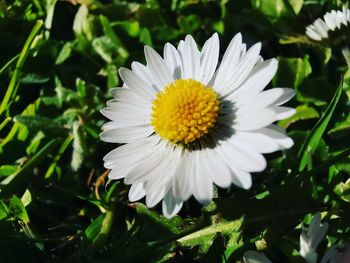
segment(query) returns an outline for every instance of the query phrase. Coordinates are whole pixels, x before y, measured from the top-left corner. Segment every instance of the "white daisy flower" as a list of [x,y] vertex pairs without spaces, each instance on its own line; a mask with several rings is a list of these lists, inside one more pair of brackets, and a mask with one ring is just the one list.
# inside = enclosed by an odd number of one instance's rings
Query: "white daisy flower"
[[326,233],[328,229],[328,223],[326,222],[322,224],[321,221],[321,215],[322,214],[318,213],[313,216],[313,217],[309,226],[306,232],[303,231],[300,236],[300,250],[299,252],[302,257],[309,263],[313,263],[317,262],[318,255],[317,254],[316,250],[319,244],[322,240]]
[[200,52],[193,38],[189,34],[176,48],[169,43],[165,45],[163,58],[151,47],[145,46],[146,66],[136,62],[131,63],[132,70],[121,68],[118,73],[124,82],[124,86],[113,90],[113,98],[101,112],[112,121],[105,124],[100,135],[102,141],[125,144],[107,154],[104,158],[104,166],[110,170],[109,179],[124,179],[125,183],[130,185],[129,200],[133,202],[146,196],[146,205],[150,208],[162,201],[163,214],[167,217],[171,217],[178,213],[184,202],[193,195],[201,204],[208,204],[213,198],[213,183],[222,188],[228,188],[232,183],[246,190],[252,186],[251,173],[265,170],[266,161],[261,153],[269,153],[291,147],[293,142],[282,129],[271,123],[294,115],[295,109],[279,106],[291,98],[294,94],[293,90],[285,88],[276,88],[264,91],[265,86],[270,82],[277,69],[277,59],[263,60],[260,55],[261,44],[257,43],[248,50],[242,40],[241,34],[237,34],[230,43],[219,66],[219,39],[216,33],[206,41]]
[[333,31],[335,31],[341,29],[341,27],[346,26],[350,23],[350,9],[349,9],[345,7],[344,6],[342,11],[338,10],[339,11],[332,10],[331,12],[327,12],[324,16],[323,19],[319,18],[312,24],[307,27],[306,29],[306,33],[308,37],[316,41],[320,41],[329,37],[329,33]]

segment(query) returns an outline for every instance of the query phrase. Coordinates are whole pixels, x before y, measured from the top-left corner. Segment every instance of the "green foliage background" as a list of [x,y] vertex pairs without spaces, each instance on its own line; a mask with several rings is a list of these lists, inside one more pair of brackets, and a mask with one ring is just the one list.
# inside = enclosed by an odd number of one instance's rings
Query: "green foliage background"
[[[304,36],[305,26],[332,9],[340,9],[347,1],[333,0],[223,0],[219,1],[197,0],[151,0],[147,1],[91,0],[0,0],[0,198],[0,262],[193,262],[235,262],[241,260],[243,252],[250,249],[262,251],[274,262],[304,262],[298,253],[301,224],[308,224],[313,213],[320,211],[330,225],[327,237],[319,246],[319,255],[325,254],[327,246],[349,242],[350,203],[350,162],[349,67],[341,51],[343,46],[329,42],[316,43]],[[220,33],[221,55],[235,33],[241,32],[245,43],[249,46],[258,41],[263,42],[262,54],[264,58],[278,57],[279,69],[270,86],[289,87],[296,89],[296,97],[288,104],[298,110],[293,117],[279,122],[295,141],[295,146],[287,151],[266,155],[269,165],[265,172],[253,175],[253,186],[248,192],[233,186],[227,190],[218,189],[218,197],[209,206],[202,208],[191,198],[177,217],[168,220],[163,217],[159,207],[149,210],[141,203],[128,203],[127,197],[128,187],[120,181],[108,182],[102,160],[103,156],[116,146],[101,142],[98,135],[105,120],[99,111],[111,97],[108,90],[121,84],[117,72],[120,66],[130,67],[132,60],[144,62],[143,45],[150,45],[160,52],[166,42],[176,43],[190,33],[200,45],[215,32]]]

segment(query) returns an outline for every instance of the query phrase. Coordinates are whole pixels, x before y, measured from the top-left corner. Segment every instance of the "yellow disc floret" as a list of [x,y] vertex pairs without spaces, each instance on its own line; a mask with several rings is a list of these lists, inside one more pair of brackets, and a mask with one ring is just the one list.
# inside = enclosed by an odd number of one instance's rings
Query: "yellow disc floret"
[[181,79],[169,84],[163,91],[158,93],[156,98],[153,102],[152,109],[152,118],[151,122],[155,131],[163,138],[175,143],[181,142],[186,144],[194,141],[205,135],[210,129],[214,127],[219,113],[219,101],[217,93],[214,92],[213,88],[207,87],[203,84],[193,79]]

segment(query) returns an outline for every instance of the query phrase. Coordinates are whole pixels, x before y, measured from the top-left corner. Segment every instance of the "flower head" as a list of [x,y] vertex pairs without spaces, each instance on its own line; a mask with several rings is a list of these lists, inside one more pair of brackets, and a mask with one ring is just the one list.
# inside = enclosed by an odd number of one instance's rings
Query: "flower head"
[[331,12],[327,12],[324,16],[323,19],[319,18],[312,24],[307,27],[306,29],[306,33],[308,37],[316,41],[320,41],[329,37],[329,33],[332,32],[336,31],[341,29],[342,27],[347,26],[350,24],[350,9],[349,9],[345,7],[344,6],[342,11],[338,10],[339,11],[332,10]]
[[163,58],[152,48],[145,46],[146,66],[134,61],[131,66],[132,70],[121,68],[119,72],[124,83],[123,87],[112,90],[114,97],[101,112],[112,121],[105,124],[100,136],[103,141],[124,144],[104,156],[104,166],[110,170],[109,179],[124,178],[124,182],[131,185],[129,196],[130,201],[136,201],[146,196],[147,207],[153,207],[161,201],[164,215],[170,217],[178,213],[184,201],[193,195],[200,203],[206,204],[211,201],[213,194],[213,183],[220,187],[226,188],[233,184],[245,189],[251,188],[251,173],[265,170],[266,162],[262,153],[269,153],[291,147],[293,142],[282,129],[271,123],[294,115],[294,109],[280,106],[294,95],[293,90],[285,88],[276,88],[264,91],[265,86],[270,82],[277,69],[277,59],[263,60],[260,55],[261,43],[256,44],[248,50],[242,40],[241,34],[237,34],[230,43],[219,66],[219,39],[216,32],[199,51],[193,38],[189,34],[176,48],[169,43],[165,45]]

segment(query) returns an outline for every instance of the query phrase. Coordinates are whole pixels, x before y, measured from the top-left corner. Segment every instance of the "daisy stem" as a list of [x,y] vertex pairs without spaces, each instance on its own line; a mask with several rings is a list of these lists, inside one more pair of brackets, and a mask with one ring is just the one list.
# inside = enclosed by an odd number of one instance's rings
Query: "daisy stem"
[[350,68],[350,49],[348,47],[344,47],[342,50],[342,53],[347,64],[349,70]]

